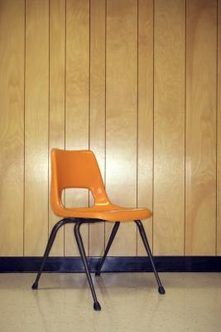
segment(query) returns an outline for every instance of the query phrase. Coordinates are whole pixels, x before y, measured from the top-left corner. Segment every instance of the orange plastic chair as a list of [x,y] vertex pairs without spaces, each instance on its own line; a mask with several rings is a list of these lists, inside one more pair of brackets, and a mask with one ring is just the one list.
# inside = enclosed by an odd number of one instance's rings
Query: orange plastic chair
[[[51,155],[52,174],[51,185],[51,205],[52,209],[56,215],[63,218],[55,224],[52,230],[46,247],[41,266],[35,281],[32,286],[32,289],[37,289],[39,280],[47,258],[49,254],[56,236],[57,232],[62,225],[69,223],[74,223],[74,233],[78,247],[84,266],[94,302],[94,310],[101,310],[101,307],[97,299],[89,268],[87,259],[80,231],[80,226],[84,223],[107,222],[115,222],[103,256],[100,260],[96,269],[95,275],[99,276],[106,257],[117,232],[121,222],[129,222],[134,221],[137,226],[145,248],[148,254],[158,285],[158,290],[160,294],[164,294],[165,292],[155,267],[151,251],[143,225],[141,220],[151,217],[151,211],[145,208],[127,208],[112,204],[106,193],[99,167],[93,152],[89,150],[76,151],[72,151],[53,149]],[[85,188],[91,191],[94,199],[94,206],[82,208],[65,208],[62,202],[62,191],[67,188]]]

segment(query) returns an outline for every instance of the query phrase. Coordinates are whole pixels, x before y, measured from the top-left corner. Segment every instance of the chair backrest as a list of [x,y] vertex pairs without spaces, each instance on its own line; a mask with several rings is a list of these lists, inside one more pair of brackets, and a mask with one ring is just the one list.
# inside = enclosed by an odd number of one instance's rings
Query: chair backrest
[[68,150],[52,149],[51,156],[52,175],[51,176],[51,200],[52,208],[56,205],[61,205],[61,197],[62,191],[66,188],[84,188],[89,189],[92,193],[94,200],[95,205],[106,204],[110,203],[106,193],[103,182],[99,167],[94,153],[90,150],[76,150],[72,151]]

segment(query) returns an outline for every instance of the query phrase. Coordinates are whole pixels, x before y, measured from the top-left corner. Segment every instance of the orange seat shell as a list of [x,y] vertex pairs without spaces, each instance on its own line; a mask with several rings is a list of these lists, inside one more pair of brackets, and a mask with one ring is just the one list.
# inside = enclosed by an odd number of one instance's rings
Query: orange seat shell
[[[126,221],[141,220],[151,217],[152,214],[150,210],[146,208],[127,208],[112,204],[107,195],[97,161],[94,154],[91,150],[76,150],[72,151],[68,150],[53,149],[51,153],[52,176],[51,181],[51,206],[54,213],[59,216],[65,218],[72,218],[101,219],[99,220],[114,222],[119,221],[121,222]],[[68,208],[63,206],[62,199],[62,191],[67,188],[82,188],[90,190],[94,199],[94,207],[77,208]]]

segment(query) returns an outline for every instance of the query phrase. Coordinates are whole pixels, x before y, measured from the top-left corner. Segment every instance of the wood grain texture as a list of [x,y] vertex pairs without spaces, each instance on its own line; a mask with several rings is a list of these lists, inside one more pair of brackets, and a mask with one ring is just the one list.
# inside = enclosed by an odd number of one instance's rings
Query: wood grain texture
[[217,1],[213,0],[195,0],[187,2],[187,25],[186,76],[186,107],[187,114],[186,127],[186,232],[185,251],[186,255],[214,255],[216,244],[216,139],[216,79],[217,11]]
[[[93,150],[98,161],[103,178],[105,177],[105,34],[106,12],[106,5],[105,0],[91,0],[90,17],[90,149]],[[89,255],[93,256],[98,256],[102,254],[104,247],[104,224],[94,224],[89,226]]]
[[49,2],[44,0],[28,0],[26,3],[26,72],[25,117],[25,226],[24,230],[25,234],[25,255],[35,256],[42,255],[45,247],[48,236],[48,118],[49,74]]
[[[67,6],[66,15],[66,134],[66,148],[79,150],[88,148],[89,136],[89,1],[87,0],[80,1],[76,0],[68,0],[66,6]],[[66,205],[71,206],[88,206],[88,192],[84,190],[76,190],[68,192],[66,196]],[[65,225],[65,255],[71,256],[74,255],[79,255],[75,242],[73,239],[73,226],[69,225]],[[88,225],[82,225],[82,235],[86,251],[88,251]]]
[[[51,229],[58,218],[53,215],[48,204],[50,181],[50,159],[48,153],[52,147],[71,149],[93,149],[96,155],[106,184],[108,194],[113,202],[125,206],[153,207],[154,218],[143,222],[155,255],[221,255],[221,88],[221,0],[13,0],[0,0],[0,144],[0,218],[1,222],[0,243],[0,256],[31,256],[42,255]],[[135,230],[135,224],[122,224],[109,255],[144,255],[143,246]],[[109,236],[112,224],[101,225],[83,226],[83,238],[88,255],[100,255]],[[51,253],[56,256],[65,256],[79,255],[73,236],[73,225],[60,230]],[[68,190],[65,201],[66,206],[87,206],[92,203],[88,190]]]
[[[152,210],[153,176],[153,0],[139,0],[138,5],[139,5],[138,10],[138,162],[138,179],[137,183],[138,199],[138,207],[147,207]],[[144,226],[147,233],[150,246],[152,246],[152,219],[144,220]],[[137,255],[145,255],[145,251],[143,247],[143,244],[138,233],[137,246]]]
[[218,69],[218,74],[217,79],[218,77],[217,86],[217,117],[218,115],[217,122],[217,131],[218,129],[217,136],[217,240],[217,255],[221,255],[221,1],[219,0],[218,3],[218,51],[217,55],[218,57],[217,61],[218,65],[217,71]]
[[185,85],[185,2],[182,0],[168,0],[170,1],[155,0],[154,51],[154,215],[153,219],[154,235],[153,243],[154,254],[159,255],[182,255],[184,252],[184,107]]
[[[129,0],[112,0],[107,2],[107,10],[106,69],[106,180],[107,190],[112,201],[124,206],[136,206],[136,178],[137,152],[136,148],[137,140],[137,2]],[[110,251],[110,255],[136,255],[136,238],[135,225],[131,223],[122,224]],[[112,225],[107,225],[106,230],[106,241],[109,236]]]
[[1,224],[0,241],[0,255],[5,256],[10,256],[23,255],[23,188],[24,166],[24,64],[24,0],[11,2],[0,0],[0,71],[1,75],[0,86],[0,143],[1,147],[0,158],[0,220]]
[[[65,130],[64,126],[65,118],[65,56],[65,0],[54,0],[50,2],[50,92],[49,97],[50,95],[49,132],[49,193],[50,191],[51,166],[50,159],[50,152],[52,148],[64,148],[64,140]],[[64,254],[64,228],[61,228],[58,233],[50,255],[61,256]],[[60,218],[55,216],[51,209],[49,209],[49,230],[50,232],[53,226]]]

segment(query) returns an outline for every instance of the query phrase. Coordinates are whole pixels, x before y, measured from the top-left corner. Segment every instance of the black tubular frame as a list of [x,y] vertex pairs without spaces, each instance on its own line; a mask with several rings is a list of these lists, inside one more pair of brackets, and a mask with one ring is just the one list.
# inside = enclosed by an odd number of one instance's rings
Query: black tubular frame
[[[34,290],[38,289],[38,283],[40,279],[42,273],[44,269],[45,264],[50,252],[58,231],[63,225],[70,223],[74,223],[74,234],[87,277],[88,283],[90,288],[94,303],[94,310],[99,311],[102,309],[98,301],[91,276],[87,258],[81,235],[80,230],[81,225],[87,223],[96,223],[103,222],[103,220],[95,219],[73,218],[64,218],[55,224],[52,230],[48,240],[41,265],[36,277],[35,281],[32,286]],[[154,263],[152,254],[142,222],[139,220],[134,220],[137,226],[145,248],[150,260],[158,286],[158,290],[160,294],[165,294],[165,291],[163,287]],[[114,225],[111,232],[108,242],[103,255],[98,263],[95,274],[96,276],[100,276],[101,270],[114,239],[116,235],[120,225],[120,221],[116,221]]]
[[95,274],[96,276],[100,276],[101,270],[104,263],[106,257],[108,253],[113,241],[115,237],[117,232],[120,225],[120,222],[115,222],[115,224],[114,225],[109,239],[103,256],[100,260],[97,266]]
[[74,227],[74,233],[78,247],[84,266],[88,281],[91,291],[94,302],[94,310],[99,311],[101,310],[101,307],[97,299],[93,283],[89,269],[88,262],[86,257],[86,253],[84,247],[82,239],[80,232],[80,226],[85,222],[81,222],[81,221],[77,223],[76,223]]

